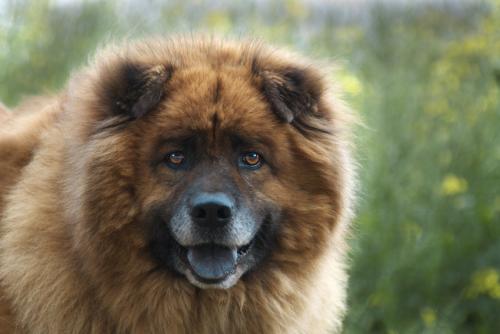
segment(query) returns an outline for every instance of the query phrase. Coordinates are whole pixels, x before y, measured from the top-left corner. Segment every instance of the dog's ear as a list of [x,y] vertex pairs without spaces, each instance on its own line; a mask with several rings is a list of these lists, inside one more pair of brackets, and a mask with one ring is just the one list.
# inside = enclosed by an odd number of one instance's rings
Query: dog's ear
[[108,68],[102,77],[103,78],[99,83],[100,87],[98,89],[102,105],[106,106],[108,112],[111,116],[124,115],[134,119],[142,116],[157,107],[165,95],[166,89],[166,84],[171,77],[173,70],[171,66],[165,65],[159,65],[151,66],[134,63],[125,62]]
[[305,68],[285,68],[276,70],[266,70],[260,71],[261,83],[261,87],[264,94],[270,103],[273,110],[279,118],[289,123],[291,123],[304,115],[314,115],[318,116],[318,103],[323,91],[322,79],[315,71]]

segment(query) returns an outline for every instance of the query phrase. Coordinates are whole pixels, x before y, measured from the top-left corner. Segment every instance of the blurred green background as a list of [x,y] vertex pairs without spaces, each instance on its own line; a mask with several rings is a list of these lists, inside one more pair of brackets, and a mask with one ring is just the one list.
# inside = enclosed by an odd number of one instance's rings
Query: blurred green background
[[343,68],[332,79],[344,87],[347,99],[361,115],[366,126],[359,129],[359,158],[361,166],[362,189],[353,244],[349,310],[344,333],[500,333],[500,1],[328,1],[324,0],[284,1],[133,1],[4,1],[0,2],[0,100],[13,107],[25,95],[49,93],[62,87],[71,71],[83,65],[96,47],[115,39],[176,32],[208,31],[231,36],[256,36],[272,43],[287,46],[311,57],[339,62]]

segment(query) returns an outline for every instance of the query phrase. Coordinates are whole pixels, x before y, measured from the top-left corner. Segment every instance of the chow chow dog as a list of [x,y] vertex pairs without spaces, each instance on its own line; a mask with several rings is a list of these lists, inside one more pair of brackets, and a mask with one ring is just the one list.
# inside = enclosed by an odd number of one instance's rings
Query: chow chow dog
[[5,111],[0,130],[0,331],[30,333],[338,333],[345,312],[347,244],[354,197],[355,166],[351,157],[351,114],[332,89],[325,69],[288,52],[251,41],[231,41],[213,38],[179,37],[128,42],[103,49],[88,66],[72,76],[66,88],[57,95],[32,99],[10,112]]

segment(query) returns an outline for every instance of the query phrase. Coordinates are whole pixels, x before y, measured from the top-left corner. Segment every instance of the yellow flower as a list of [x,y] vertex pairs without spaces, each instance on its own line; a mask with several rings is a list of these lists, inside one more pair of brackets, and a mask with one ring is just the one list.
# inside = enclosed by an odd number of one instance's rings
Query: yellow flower
[[436,317],[436,313],[432,308],[428,307],[425,307],[421,312],[421,317],[423,321],[427,327],[433,327],[436,321],[437,315]]
[[498,285],[494,287],[490,292],[490,296],[495,299],[500,299],[500,285]]
[[308,13],[308,8],[300,1],[292,0],[290,0],[286,2],[286,7],[290,16],[296,18],[302,18],[307,17]]
[[451,196],[459,194],[466,192],[468,185],[467,181],[463,178],[457,177],[456,175],[450,174],[444,178],[444,179],[441,184],[441,192],[446,196]]
[[215,30],[219,31],[226,32],[230,30],[232,26],[232,22],[230,17],[226,12],[220,11],[216,11],[209,13],[206,17],[206,22],[209,27]]
[[445,98],[439,98],[441,99],[436,99],[428,103],[424,111],[432,115],[439,115],[448,114],[453,112],[450,107],[447,99]]
[[361,81],[355,76],[351,74],[345,73],[340,77],[342,85],[342,86],[345,91],[346,92],[352,96],[357,96],[361,93],[363,89]]
[[471,283],[466,292],[466,296],[469,298],[474,298],[481,294],[487,295],[495,299],[500,299],[500,283],[499,281],[500,277],[498,272],[493,268],[486,268],[475,272],[472,278]]

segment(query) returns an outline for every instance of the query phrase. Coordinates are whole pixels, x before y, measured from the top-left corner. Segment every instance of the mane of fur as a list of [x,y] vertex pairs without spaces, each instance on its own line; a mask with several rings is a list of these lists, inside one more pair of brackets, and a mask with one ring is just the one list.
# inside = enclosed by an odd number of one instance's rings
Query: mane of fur
[[[67,89],[58,96],[33,100],[21,109],[32,110],[26,113],[16,108],[6,123],[0,120],[0,333],[161,333],[328,333],[339,331],[346,308],[346,241],[352,216],[355,188],[355,165],[352,159],[350,131],[351,114],[324,78],[319,109],[328,109],[329,133],[318,134],[315,138],[320,144],[307,146],[315,164],[328,167],[335,165],[335,172],[328,171],[335,180],[338,194],[335,221],[321,245],[322,250],[304,261],[304,267],[297,267],[298,259],[284,253],[284,261],[294,266],[268,268],[265,276],[256,275],[253,282],[240,282],[230,290],[201,290],[180,279],[145,269],[147,260],[134,250],[144,246],[140,240],[133,244],[124,244],[121,253],[107,247],[106,243],[91,243],[101,232],[80,226],[82,217],[81,198],[85,185],[85,152],[78,151],[96,131],[95,124],[103,121],[102,99],[96,94],[102,82],[114,75],[114,71],[122,62],[138,63],[153,66],[161,64],[177,68],[234,66],[247,69],[250,76],[257,67],[261,72],[294,66],[320,73],[313,65],[285,51],[268,48],[257,42],[224,41],[211,38],[180,38],[154,39],[108,47],[100,52],[91,64],[73,76]],[[120,266],[90,262],[91,257],[117,257]],[[124,222],[137,214],[134,207],[126,206],[120,219]],[[122,194],[109,193],[116,206],[129,201]],[[134,226],[125,224],[119,228],[133,232]],[[318,120],[312,120],[309,126],[325,126]],[[301,232],[304,237],[309,233],[305,225]],[[114,243],[112,231],[104,231]]]

